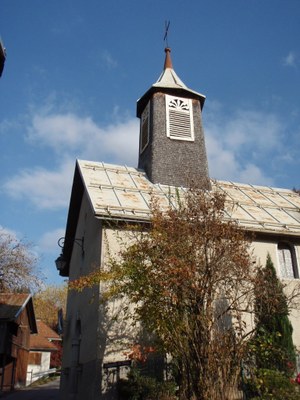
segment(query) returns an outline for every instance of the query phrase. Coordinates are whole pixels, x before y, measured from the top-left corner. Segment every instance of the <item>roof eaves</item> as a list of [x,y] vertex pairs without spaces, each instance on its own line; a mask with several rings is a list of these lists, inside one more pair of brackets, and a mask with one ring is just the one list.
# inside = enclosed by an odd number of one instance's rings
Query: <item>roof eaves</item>
[[[85,187],[84,180],[81,173],[79,163],[77,159],[75,168],[72,188],[71,192],[67,222],[66,228],[65,237],[70,239],[75,238],[81,203]],[[60,276],[69,276],[69,266],[73,248],[74,242],[73,240],[65,240],[65,242],[62,251],[62,255],[66,262],[66,264],[63,270],[60,270]]]
[[18,318],[19,316],[26,307],[28,303],[32,296],[30,295],[32,294],[28,294],[27,297],[17,312],[16,311],[15,318]]

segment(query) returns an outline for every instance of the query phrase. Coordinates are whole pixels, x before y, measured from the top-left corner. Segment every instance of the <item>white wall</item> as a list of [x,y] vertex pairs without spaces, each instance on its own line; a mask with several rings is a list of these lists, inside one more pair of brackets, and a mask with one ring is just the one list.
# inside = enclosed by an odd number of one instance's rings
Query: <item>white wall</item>
[[37,352],[41,354],[41,361],[40,365],[28,364],[27,371],[27,376],[26,385],[30,385],[33,382],[41,378],[42,377],[44,372],[48,372],[50,368],[50,362],[51,352]]

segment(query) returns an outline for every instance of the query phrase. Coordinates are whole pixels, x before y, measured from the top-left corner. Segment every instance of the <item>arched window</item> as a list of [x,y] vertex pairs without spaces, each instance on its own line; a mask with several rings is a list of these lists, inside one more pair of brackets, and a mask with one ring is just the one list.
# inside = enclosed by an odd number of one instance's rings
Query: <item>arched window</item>
[[280,242],[278,245],[278,254],[279,260],[280,274],[282,278],[292,279],[297,278],[299,278],[299,274],[298,272],[296,256],[294,247],[293,246],[289,244],[284,242]]

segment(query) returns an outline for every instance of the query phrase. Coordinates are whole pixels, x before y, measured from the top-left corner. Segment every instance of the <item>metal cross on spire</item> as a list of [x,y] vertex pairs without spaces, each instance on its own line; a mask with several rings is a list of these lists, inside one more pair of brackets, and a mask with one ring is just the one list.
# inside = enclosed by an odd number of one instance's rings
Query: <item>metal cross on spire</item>
[[170,21],[165,21],[165,29],[164,40],[166,44],[167,49],[169,47],[168,44],[168,32],[170,24]]

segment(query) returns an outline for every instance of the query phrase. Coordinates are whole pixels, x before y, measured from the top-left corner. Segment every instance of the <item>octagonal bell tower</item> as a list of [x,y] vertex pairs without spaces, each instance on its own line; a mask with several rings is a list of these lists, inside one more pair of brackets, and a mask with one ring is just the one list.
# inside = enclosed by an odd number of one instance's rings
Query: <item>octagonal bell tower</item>
[[166,48],[164,68],[159,78],[137,102],[137,115],[140,119],[139,163],[138,168],[143,169],[152,182],[166,185],[187,187],[194,186],[210,190],[210,184],[206,151],[202,121],[202,110],[205,100],[205,96],[190,89],[182,82],[173,69],[170,53],[170,48]]

